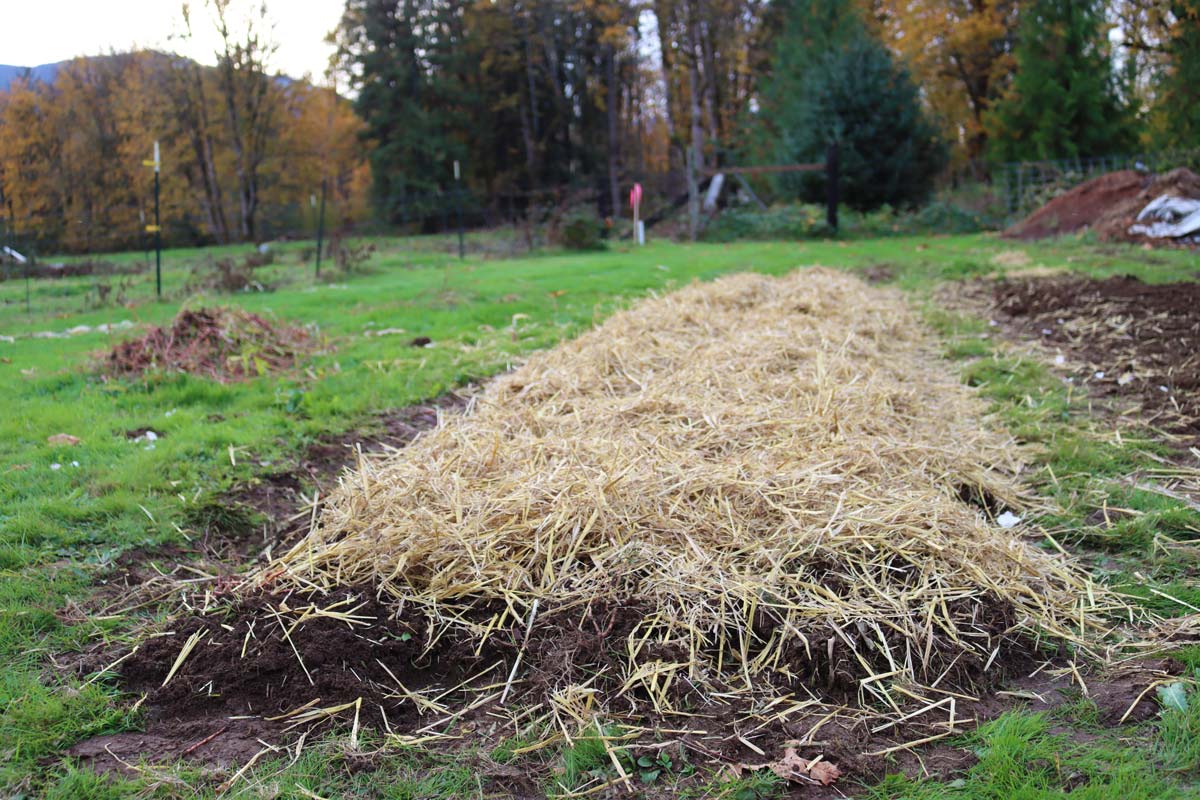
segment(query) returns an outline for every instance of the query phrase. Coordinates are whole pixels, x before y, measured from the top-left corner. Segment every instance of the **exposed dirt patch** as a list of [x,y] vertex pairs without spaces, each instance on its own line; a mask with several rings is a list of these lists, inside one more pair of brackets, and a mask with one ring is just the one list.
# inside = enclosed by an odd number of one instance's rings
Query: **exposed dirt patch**
[[106,374],[116,377],[139,376],[149,371],[182,372],[224,382],[241,380],[289,368],[294,365],[298,357],[312,350],[316,344],[308,331],[278,322],[273,323],[262,317],[236,308],[203,308],[182,310],[169,326],[152,328],[145,335],[119,343],[106,357],[103,368]]
[[894,265],[885,262],[881,262],[861,268],[855,271],[869,284],[876,285],[888,283],[896,279],[896,271]]
[[99,772],[133,773],[128,765],[137,763],[145,757],[159,764],[186,758],[205,765],[223,769],[236,768],[246,763],[264,748],[261,739],[277,734],[277,727],[252,720],[239,721],[236,727],[219,720],[198,719],[189,721],[176,721],[153,726],[151,731],[120,733],[95,737],[76,744],[67,753],[84,765]]
[[[488,736],[509,734],[498,698],[517,653],[524,657],[506,707],[518,709],[546,700],[554,690],[587,674],[602,692],[619,680],[610,649],[621,645],[650,609],[598,605],[587,609],[547,609],[527,639],[522,619],[498,624],[481,650],[471,638],[449,635],[432,644],[421,614],[401,613],[364,592],[346,590],[318,597],[262,593],[206,615],[186,617],[147,640],[117,669],[127,690],[145,694],[146,731],[97,737],[74,746],[69,753],[99,771],[121,771],[144,756],[159,762],[182,758],[217,767],[240,766],[267,744],[282,746],[294,742],[300,733],[353,725],[397,733],[462,732],[473,745]],[[1080,691],[1066,670],[1056,670],[1030,657],[1013,664],[994,664],[994,686],[977,702],[959,699],[886,731],[872,730],[879,720],[824,717],[824,712],[791,716],[762,728],[746,723],[745,710],[707,696],[693,698],[707,730],[678,736],[691,761],[716,765],[761,764],[793,746],[803,758],[833,761],[850,780],[868,782],[898,770],[915,777],[952,775],[975,763],[974,753],[942,743],[915,750],[896,748],[908,741],[947,731],[952,720],[960,731],[1019,706],[1045,711],[1077,698]],[[1088,676],[1088,688],[1106,725],[1147,720],[1158,710],[1152,692],[1142,692],[1155,680],[1179,668],[1164,660],[1108,676]],[[497,765],[483,773],[499,785],[536,797],[536,785]],[[797,787],[796,797],[839,797],[853,788],[846,780],[834,787]],[[180,653],[194,637],[196,643],[171,675]],[[480,609],[479,625],[502,608]],[[495,734],[481,733],[484,721]],[[842,686],[848,701],[853,688]]]
[[[131,440],[148,440],[153,441],[164,437],[163,433],[152,428],[148,427],[140,427],[138,428],[130,429],[123,432],[124,437]],[[147,434],[153,434],[149,437]]]
[[1181,168],[1157,177],[1130,170],[1123,170],[1103,175],[1076,187],[1052,200],[1029,216],[1006,231],[1005,235],[1012,238],[1031,240],[1092,230],[1104,241],[1137,241],[1163,245],[1170,244],[1169,240],[1158,240],[1129,234],[1128,230],[1144,207],[1163,193],[1186,198],[1200,198],[1200,177],[1185,168]]
[[406,446],[422,432],[436,428],[441,414],[461,413],[469,402],[470,391],[448,393],[426,402],[380,414],[365,428],[323,437],[305,449],[296,463],[288,469],[262,474],[236,487],[217,501],[223,509],[243,509],[255,519],[249,526],[238,524],[238,516],[221,515],[210,523],[195,526],[203,538],[201,544],[208,552],[225,560],[242,564],[270,547],[289,541],[307,529],[312,515],[312,497],[323,498],[335,486],[342,470],[355,464],[358,451],[368,454]]
[[1184,671],[1182,663],[1170,658],[1166,658],[1123,665],[1113,670],[1104,680],[1089,686],[1088,697],[1095,702],[1100,714],[1101,723],[1109,726],[1125,723],[1138,723],[1153,719],[1160,710],[1156,692],[1145,690],[1156,678],[1181,675]]
[[1183,436],[1185,444],[1200,442],[1200,283],[1146,284],[1131,275],[1100,280],[1070,275],[1004,280],[983,286],[994,312],[1020,337],[1035,340],[1060,353],[1063,366],[1076,367],[1072,380],[1098,395],[1126,405],[1134,404],[1141,409],[1140,422]]

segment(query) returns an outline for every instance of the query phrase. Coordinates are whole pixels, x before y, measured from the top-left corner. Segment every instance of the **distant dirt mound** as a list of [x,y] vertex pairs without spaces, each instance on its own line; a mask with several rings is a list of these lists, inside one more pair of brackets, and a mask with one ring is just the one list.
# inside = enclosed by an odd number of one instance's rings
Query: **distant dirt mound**
[[1191,198],[1200,198],[1200,177],[1186,168],[1180,168],[1156,177],[1128,170],[1109,173],[1082,184],[1052,200],[1019,223],[1008,229],[1005,235],[1011,238],[1033,240],[1093,229],[1103,241],[1139,241],[1166,242],[1128,234],[1138,214],[1147,204],[1162,194]]
[[183,372],[224,382],[244,379],[290,367],[299,355],[312,348],[311,335],[303,329],[268,321],[262,317],[237,308],[183,309],[169,326],[154,328],[141,337],[120,343],[106,356],[105,371],[114,376],[140,375],[151,370]]

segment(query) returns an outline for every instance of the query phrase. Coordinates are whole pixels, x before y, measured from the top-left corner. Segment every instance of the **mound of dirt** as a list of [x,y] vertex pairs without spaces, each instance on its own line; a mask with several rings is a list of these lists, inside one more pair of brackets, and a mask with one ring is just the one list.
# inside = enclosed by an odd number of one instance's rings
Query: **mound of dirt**
[[143,336],[119,343],[104,359],[103,369],[106,374],[116,377],[138,376],[150,371],[180,372],[226,382],[249,378],[291,367],[299,356],[311,350],[314,342],[307,330],[270,321],[260,316],[234,307],[183,309],[169,326],[153,328]]
[[1200,442],[1200,283],[1189,282],[1151,285],[1129,275],[1098,280],[1065,275],[1000,281],[992,287],[992,300],[996,310],[1025,334],[1061,351],[1068,359],[1087,368],[1078,379],[1099,394],[1117,399],[1135,400],[1141,408],[1140,422],[1180,434],[1189,442]]
[[1142,241],[1164,244],[1169,242],[1130,234],[1129,229],[1142,209],[1154,199],[1164,194],[1187,198],[1200,199],[1200,177],[1186,168],[1180,168],[1157,177],[1130,170],[1124,170],[1106,174],[1084,183],[1057,197],[1005,232],[1007,237],[1025,240],[1032,240],[1092,230],[1104,241]]

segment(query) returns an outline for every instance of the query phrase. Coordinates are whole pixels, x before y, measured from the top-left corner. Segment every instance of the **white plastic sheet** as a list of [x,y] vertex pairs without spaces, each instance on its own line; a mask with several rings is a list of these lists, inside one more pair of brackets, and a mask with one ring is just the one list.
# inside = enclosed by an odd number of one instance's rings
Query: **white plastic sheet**
[[1144,235],[1153,238],[1180,238],[1200,233],[1200,200],[1182,198],[1169,195],[1162,195],[1146,206],[1137,217],[1137,223],[1128,229],[1131,234]]

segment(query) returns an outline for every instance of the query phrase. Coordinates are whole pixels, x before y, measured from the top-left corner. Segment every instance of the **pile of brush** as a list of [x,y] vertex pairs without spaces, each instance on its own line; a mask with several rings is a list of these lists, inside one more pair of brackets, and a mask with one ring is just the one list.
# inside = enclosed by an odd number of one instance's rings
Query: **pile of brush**
[[290,325],[270,322],[266,318],[235,307],[182,309],[169,326],[154,327],[142,336],[119,343],[107,354],[102,369],[111,376],[139,376],[148,372],[182,372],[225,382],[253,377],[293,366],[298,356],[311,350],[314,343],[308,331]]
[[402,451],[361,460],[326,503],[307,537],[257,577],[257,586],[315,598],[362,586],[418,635],[416,664],[427,663],[449,641],[465,653],[508,652],[507,661],[480,679],[479,691],[504,704],[524,693],[549,704],[561,720],[602,711],[637,717],[689,714],[717,703],[777,712],[817,703],[902,716],[916,706],[933,707],[1048,645],[1086,648],[1100,629],[1105,597],[1065,558],[1030,544],[995,516],[1021,507],[1019,452],[1007,435],[988,427],[979,398],[955,380],[900,297],[830,270],[810,269],[779,278],[742,274],[650,299],[493,382],[463,415],[451,417]]

